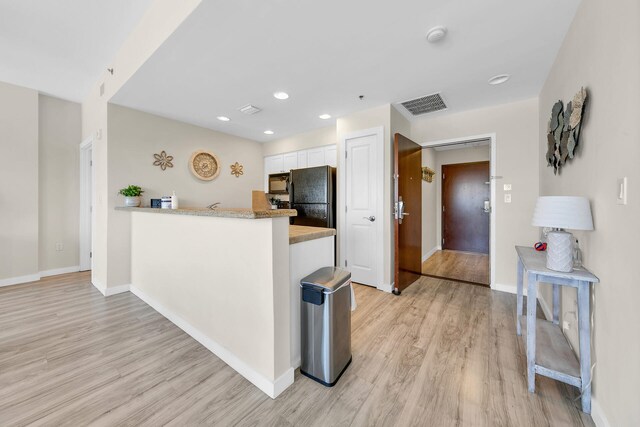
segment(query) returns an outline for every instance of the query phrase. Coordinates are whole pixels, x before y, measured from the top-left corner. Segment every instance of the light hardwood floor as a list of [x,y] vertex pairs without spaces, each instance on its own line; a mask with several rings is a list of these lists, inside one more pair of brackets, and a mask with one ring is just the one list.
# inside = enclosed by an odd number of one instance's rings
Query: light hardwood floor
[[577,410],[576,390],[545,378],[538,379],[536,395],[527,393],[524,348],[514,332],[515,296],[476,286],[424,277],[396,297],[365,286],[355,286],[358,308],[353,314],[353,362],[335,387],[328,389],[296,373],[296,382],[275,400],[269,398],[198,343],[129,292],[105,298],[89,284],[89,274],[81,273],[55,277],[31,284],[0,288],[0,425],[98,425],[111,426],[134,425],[289,425],[508,426],[592,426],[591,419]]
[[485,285],[490,285],[490,273],[489,256],[485,254],[445,250],[441,250],[436,252],[423,263],[422,268],[422,273],[431,276]]

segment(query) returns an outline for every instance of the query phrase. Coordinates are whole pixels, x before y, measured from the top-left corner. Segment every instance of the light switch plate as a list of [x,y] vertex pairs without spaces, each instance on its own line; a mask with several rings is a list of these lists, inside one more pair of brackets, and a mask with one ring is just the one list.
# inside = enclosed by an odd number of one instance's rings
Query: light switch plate
[[503,185],[504,191],[511,191],[512,189],[512,185],[510,184],[505,184]]
[[511,203],[512,199],[511,201],[511,194],[509,193],[504,195],[504,202],[507,203]]
[[627,203],[627,177],[623,177],[625,178],[619,178],[617,181],[617,204],[622,205],[626,205]]

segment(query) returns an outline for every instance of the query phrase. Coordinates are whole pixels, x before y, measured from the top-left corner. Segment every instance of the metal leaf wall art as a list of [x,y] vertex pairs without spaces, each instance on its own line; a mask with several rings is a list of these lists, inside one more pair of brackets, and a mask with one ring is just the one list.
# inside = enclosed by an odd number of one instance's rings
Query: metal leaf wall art
[[546,155],[547,165],[554,168],[554,174],[557,174],[566,163],[568,159],[573,159],[578,146],[583,117],[588,96],[587,90],[583,87],[565,107],[564,109],[562,101],[557,101],[553,106],[548,126],[547,141],[547,150]]

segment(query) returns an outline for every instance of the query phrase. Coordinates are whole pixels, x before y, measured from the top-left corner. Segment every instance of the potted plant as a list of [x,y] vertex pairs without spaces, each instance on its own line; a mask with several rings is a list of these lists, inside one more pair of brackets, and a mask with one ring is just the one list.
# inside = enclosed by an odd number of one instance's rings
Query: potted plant
[[273,197],[272,196],[269,200],[271,205],[271,209],[277,209],[278,207],[279,200],[277,198]]
[[141,203],[141,195],[144,191],[141,187],[133,185],[129,185],[128,187],[119,190],[119,194],[125,196],[125,207],[139,207]]

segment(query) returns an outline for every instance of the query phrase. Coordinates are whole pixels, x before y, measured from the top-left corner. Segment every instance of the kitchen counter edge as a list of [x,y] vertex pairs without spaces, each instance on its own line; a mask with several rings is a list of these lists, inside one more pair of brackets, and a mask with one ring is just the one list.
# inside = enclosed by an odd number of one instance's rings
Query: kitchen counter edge
[[297,211],[293,209],[281,209],[257,211],[246,208],[218,208],[214,209],[202,208],[193,208],[165,209],[145,207],[116,207],[115,210],[133,212],[155,213],[162,214],[184,215],[234,218],[251,219],[259,219],[297,216]]

